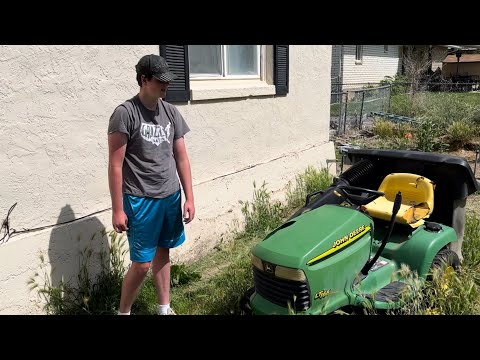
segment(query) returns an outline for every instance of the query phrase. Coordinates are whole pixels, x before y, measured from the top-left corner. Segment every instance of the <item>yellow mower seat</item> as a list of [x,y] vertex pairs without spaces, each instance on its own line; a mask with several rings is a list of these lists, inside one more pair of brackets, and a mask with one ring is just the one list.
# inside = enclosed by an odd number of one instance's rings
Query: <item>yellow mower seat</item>
[[424,223],[424,219],[429,217],[434,208],[434,191],[435,185],[431,180],[419,175],[408,173],[392,173],[385,177],[378,190],[386,194],[376,199],[365,206],[370,216],[387,221],[391,219],[395,196],[399,190],[402,195],[402,203],[395,220],[396,223],[407,224],[414,228],[418,227]]

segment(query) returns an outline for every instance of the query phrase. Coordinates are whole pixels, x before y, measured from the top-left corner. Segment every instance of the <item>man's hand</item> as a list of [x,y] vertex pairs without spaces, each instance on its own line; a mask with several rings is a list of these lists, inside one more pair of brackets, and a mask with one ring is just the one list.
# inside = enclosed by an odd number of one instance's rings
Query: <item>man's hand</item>
[[185,224],[187,224],[193,220],[194,218],[195,213],[195,209],[194,202],[191,200],[187,200],[184,205],[184,211],[183,215]]
[[124,211],[117,211],[119,212],[114,212],[112,216],[112,224],[114,229],[117,233],[121,233],[128,230],[128,218]]

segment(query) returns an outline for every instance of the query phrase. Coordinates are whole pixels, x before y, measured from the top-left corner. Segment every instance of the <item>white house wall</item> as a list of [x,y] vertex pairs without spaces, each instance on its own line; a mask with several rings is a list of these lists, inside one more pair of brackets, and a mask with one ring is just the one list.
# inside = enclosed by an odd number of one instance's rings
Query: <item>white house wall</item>
[[356,64],[355,56],[356,52],[356,45],[343,45],[343,83],[348,85],[344,86],[344,89],[360,87],[369,83],[378,83],[387,76],[394,76],[401,70],[400,49],[400,45],[388,45],[388,52],[384,52],[384,45],[363,45],[363,59],[362,64]]
[[[79,252],[90,243],[97,251],[107,248],[107,237],[100,234],[103,228],[111,230],[110,198],[107,177],[107,122],[115,106],[138,92],[134,67],[140,56],[149,53],[158,53],[158,46],[0,46],[0,167],[0,223],[12,204],[18,203],[10,217],[10,226],[18,230],[51,225],[84,217],[85,219],[15,236],[0,246],[0,314],[42,313],[35,291],[28,291],[27,281],[39,270],[41,253],[45,259],[45,271],[57,285],[61,279],[68,280],[78,272]],[[187,228],[187,242],[172,252],[173,261],[190,261],[207,253],[217,243],[228,236],[233,220],[241,218],[239,200],[251,200],[254,180],[260,185],[264,181],[277,198],[282,196],[286,184],[309,165],[320,167],[335,158],[333,145],[329,140],[329,108],[331,64],[331,46],[290,46],[290,86],[288,95],[280,97],[269,96],[199,101],[177,106],[192,130],[185,137],[192,165],[197,218]]]
[[332,81],[341,81],[342,71],[341,73],[342,68],[341,63],[342,65],[342,45],[332,45],[332,58],[331,75]]

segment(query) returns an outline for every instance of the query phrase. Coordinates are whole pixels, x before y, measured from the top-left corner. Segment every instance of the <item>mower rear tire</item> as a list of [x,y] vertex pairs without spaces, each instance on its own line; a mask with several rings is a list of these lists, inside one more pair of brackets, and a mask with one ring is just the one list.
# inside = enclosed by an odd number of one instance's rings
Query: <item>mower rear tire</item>
[[427,280],[432,280],[432,273],[434,269],[439,269],[442,271],[451,266],[456,272],[461,262],[460,261],[458,255],[453,251],[447,248],[444,248],[437,253],[432,262],[430,273],[427,278]]

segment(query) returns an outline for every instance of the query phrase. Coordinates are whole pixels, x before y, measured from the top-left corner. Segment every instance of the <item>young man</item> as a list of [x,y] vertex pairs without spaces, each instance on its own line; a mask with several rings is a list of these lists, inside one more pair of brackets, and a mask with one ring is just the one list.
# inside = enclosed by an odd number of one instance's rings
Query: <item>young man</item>
[[183,211],[183,222],[188,223],[193,220],[195,213],[190,164],[184,140],[184,136],[190,129],[176,107],[163,101],[170,81],[175,78],[164,58],[154,54],[143,56],[136,65],[137,79],[140,89],[138,94],[117,107],[110,118],[108,130],[109,162],[108,173],[113,215],[112,224],[116,232],[127,231],[130,253],[131,265],[124,278],[122,287],[119,314],[129,315],[132,306],[138,295],[145,277],[151,265],[158,298],[158,314],[167,315],[175,315],[174,311],[170,308],[170,266],[169,249],[181,245],[185,240],[184,228],[182,220],[181,197],[180,185],[177,176],[177,170],[185,195],[185,201]]

